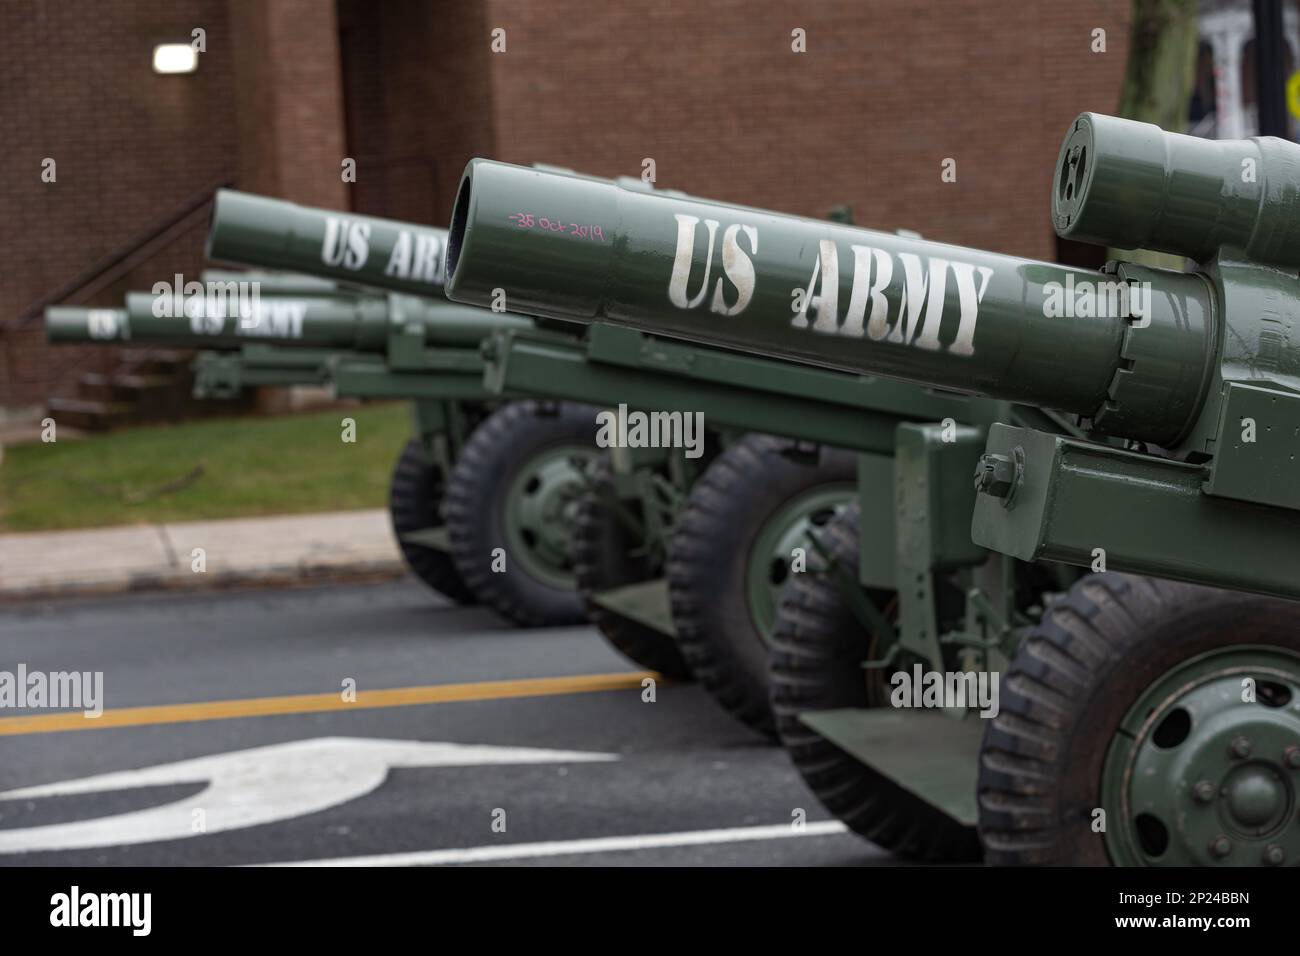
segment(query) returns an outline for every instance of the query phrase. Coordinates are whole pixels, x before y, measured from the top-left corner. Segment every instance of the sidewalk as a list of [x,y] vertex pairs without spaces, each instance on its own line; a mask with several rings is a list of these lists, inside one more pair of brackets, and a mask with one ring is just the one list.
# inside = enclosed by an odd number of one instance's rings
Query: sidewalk
[[[285,584],[340,577],[395,577],[405,571],[385,509],[131,526],[69,531],[0,534],[0,601],[156,589],[196,589],[248,584]],[[196,570],[196,549],[201,549],[205,570]]]

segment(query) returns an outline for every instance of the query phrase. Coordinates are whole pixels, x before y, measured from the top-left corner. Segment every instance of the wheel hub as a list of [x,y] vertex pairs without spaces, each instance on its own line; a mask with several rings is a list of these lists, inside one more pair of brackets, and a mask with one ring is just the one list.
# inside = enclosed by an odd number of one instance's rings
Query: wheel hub
[[1222,804],[1221,813],[1228,825],[1239,831],[1254,834],[1267,833],[1275,829],[1283,819],[1290,799],[1289,788],[1275,766],[1258,763],[1234,769],[1230,772],[1222,789]]
[[588,486],[587,478],[598,457],[594,449],[584,446],[565,446],[547,449],[528,461],[506,490],[506,534],[512,560],[517,560],[530,575],[556,587],[573,587],[570,544],[579,499]]
[[765,643],[770,642],[780,591],[790,573],[793,550],[797,547],[809,548],[809,531],[824,525],[838,514],[855,498],[856,490],[851,484],[837,483],[815,487],[789,501],[763,524],[754,540],[748,564],[747,587],[750,611],[758,632]]
[[1107,847],[1116,863],[1152,865],[1275,865],[1300,862],[1300,817],[1297,813],[1300,767],[1292,756],[1300,738],[1300,661],[1277,648],[1233,648],[1202,655],[1182,664],[1153,684],[1131,709],[1112,744],[1103,773],[1103,797],[1108,807],[1119,807],[1120,818],[1107,827]]

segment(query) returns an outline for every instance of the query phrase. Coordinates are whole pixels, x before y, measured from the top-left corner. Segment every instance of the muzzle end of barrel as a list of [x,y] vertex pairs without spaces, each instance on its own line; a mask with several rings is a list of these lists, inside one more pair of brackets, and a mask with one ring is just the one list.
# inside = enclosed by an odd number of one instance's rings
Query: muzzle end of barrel
[[105,343],[129,339],[128,313],[122,309],[101,309],[72,306],[50,306],[45,310],[44,321],[46,340],[52,344],[82,344],[94,342]]
[[457,270],[467,238],[470,206],[473,196],[473,176],[475,163],[472,159],[465,169],[457,194],[452,214],[446,249],[446,280],[448,293],[454,292]]

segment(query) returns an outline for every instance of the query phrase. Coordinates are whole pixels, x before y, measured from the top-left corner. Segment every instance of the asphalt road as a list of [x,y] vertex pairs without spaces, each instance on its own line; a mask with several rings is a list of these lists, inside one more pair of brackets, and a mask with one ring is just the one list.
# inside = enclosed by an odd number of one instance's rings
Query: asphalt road
[[[413,582],[205,595],[156,595],[0,609],[0,671],[103,671],[104,722],[45,711],[0,710],[0,865],[211,865],[304,862],[518,865],[857,865],[895,862],[888,855],[837,827],[805,788],[783,754],[725,716],[696,686],[659,684],[654,702],[644,701],[640,674],[588,627],[524,631],[505,625],[485,610],[450,606]],[[357,702],[341,699],[347,681],[355,682]],[[801,831],[790,825],[800,810],[809,822]],[[73,780],[136,772],[72,786]]]

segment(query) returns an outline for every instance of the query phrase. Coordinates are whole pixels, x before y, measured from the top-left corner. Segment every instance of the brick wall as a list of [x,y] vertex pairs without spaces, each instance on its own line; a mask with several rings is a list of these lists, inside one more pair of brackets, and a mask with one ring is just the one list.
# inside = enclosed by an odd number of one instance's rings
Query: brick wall
[[349,187],[354,210],[372,214],[446,225],[462,170],[471,157],[495,154],[495,116],[491,104],[484,6],[464,0],[391,0],[379,5],[367,0],[340,0],[338,13],[342,40],[349,154],[359,159],[357,183]]
[[229,36],[235,63],[236,129],[227,133],[239,150],[239,188],[316,206],[346,208],[348,195],[341,177],[341,164],[345,155],[338,35],[334,4],[328,0],[229,0]]
[[[228,45],[211,41],[224,30],[225,6],[222,0],[39,0],[33,3],[0,5],[0,122],[5,140],[4,212],[0,217],[0,324],[14,318],[18,312],[146,228],[209,181],[235,170],[235,143],[229,133],[233,115],[230,102],[231,65]],[[55,377],[103,352],[80,350],[68,353],[46,349],[39,325],[0,343],[0,406],[43,402]],[[196,25],[208,30],[209,50],[193,75],[159,76],[152,72],[152,48],[158,42],[187,42]],[[127,279],[141,285],[177,270],[190,271],[201,263],[202,227],[178,240],[156,269],[139,269]],[[40,177],[44,157],[56,160],[57,182],[44,184]],[[120,286],[95,298],[103,304],[120,298]]]
[[[860,223],[883,229],[911,228],[933,238],[1041,258],[1054,257],[1047,193],[1057,148],[1069,120],[1081,109],[1113,110],[1123,75],[1130,3],[1122,0],[1076,5],[1040,0],[817,0],[792,13],[779,0],[658,0],[651,4],[593,4],[576,0],[278,0],[39,0],[0,6],[0,127],[5,131],[8,169],[0,227],[0,323],[123,243],[217,176],[236,173],[240,187],[311,203],[446,224],[463,163],[478,154],[521,163],[548,162],[602,175],[640,174],[643,157],[655,159],[659,186],[810,216],[849,201]],[[36,403],[102,350],[49,350],[35,328],[0,344],[0,406]],[[199,270],[203,222],[94,301],[103,305],[171,273]],[[208,29],[208,49],[193,76],[155,76],[149,66],[154,42],[186,39],[193,25]],[[338,165],[345,154],[359,160],[357,184],[341,184]],[[40,183],[40,160],[58,160],[58,184]],[[491,29],[506,29],[507,53],[489,51]],[[940,163],[949,156],[957,161],[957,182],[942,183]],[[807,53],[791,52],[791,29],[806,30]],[[1107,31],[1107,53],[1090,51],[1094,28]]]
[[[336,29],[331,0],[106,0],[35,0],[21,4],[0,4],[0,116],[5,138],[7,171],[0,227],[0,325],[107,255],[130,245],[162,218],[221,178],[231,177],[243,188],[324,205],[345,205],[349,197],[338,177],[343,145]],[[0,340],[0,407],[40,404],[55,390],[67,390],[83,370],[108,368],[113,350],[48,348],[38,321]],[[145,288],[178,272],[190,278],[202,270],[206,219],[200,213],[166,236],[155,252],[86,303],[117,306],[126,290]],[[195,26],[206,30],[207,47],[194,74],[162,76],[152,72],[152,48],[159,42],[188,42]],[[44,156],[57,162],[57,182],[43,184],[40,175]]]
[[[658,185],[704,196],[800,214],[821,216],[836,203],[851,202],[858,223],[882,229],[910,228],[932,238],[1033,257],[1053,256],[1048,189],[1057,150],[1070,120],[1081,110],[1114,110],[1124,72],[1130,3],[1122,0],[1077,5],[1038,0],[833,0],[798,4],[727,0],[706,4],[685,0],[603,7],[598,17],[580,0],[549,0],[545,3],[488,0],[488,26],[505,28],[508,52],[491,56],[498,159],[522,163],[543,161],[604,175],[640,175],[642,158],[655,158]],[[1090,52],[1092,28],[1107,30],[1107,53]],[[957,159],[957,182],[940,182],[941,161]],[[791,30],[806,30],[807,53],[791,52]]]

